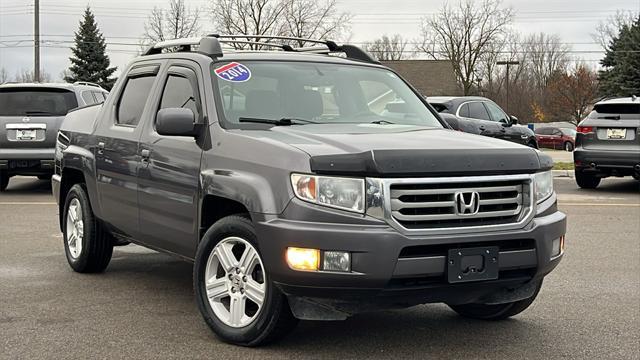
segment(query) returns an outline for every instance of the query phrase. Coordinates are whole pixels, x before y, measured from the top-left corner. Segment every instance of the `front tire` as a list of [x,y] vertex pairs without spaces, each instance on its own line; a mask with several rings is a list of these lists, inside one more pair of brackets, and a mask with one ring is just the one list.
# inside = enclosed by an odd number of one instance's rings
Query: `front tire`
[[102,228],[102,226],[93,215],[88,196],[84,187],[79,184],[75,184],[69,191],[65,200],[63,216],[63,237],[66,257],[69,264],[74,271],[82,273],[95,273],[104,271],[111,260],[113,248],[111,236]]
[[581,188],[588,189],[594,189],[598,186],[601,181],[601,178],[586,173],[576,168],[575,173],[575,177],[577,185]]
[[538,149],[538,144],[534,141],[532,140],[527,143],[527,146],[535,149]]
[[216,222],[205,234],[196,254],[193,279],[197,305],[206,323],[219,338],[226,342],[244,346],[258,346],[277,340],[289,333],[297,325],[297,320],[292,314],[286,298],[273,283],[262,261],[254,227],[250,220],[240,216],[228,216]]
[[474,304],[452,305],[448,305],[461,316],[476,319],[494,321],[503,320],[516,315],[527,309],[535,300],[542,286],[542,282],[540,282],[537,287],[533,295],[529,298],[513,302],[502,304],[488,305],[490,304]]

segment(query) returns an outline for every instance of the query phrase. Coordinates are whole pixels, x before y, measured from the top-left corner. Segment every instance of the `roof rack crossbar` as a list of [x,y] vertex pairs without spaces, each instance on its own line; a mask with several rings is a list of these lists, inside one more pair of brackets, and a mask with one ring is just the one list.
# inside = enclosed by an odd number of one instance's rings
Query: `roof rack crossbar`
[[91,82],[82,81],[78,81],[73,83],[75,85],[82,85],[95,87],[102,88],[99,84]]
[[[339,46],[334,41],[326,40],[308,39],[296,37],[271,35],[237,35],[212,34],[199,38],[187,38],[164,41],[151,46],[142,55],[150,55],[162,53],[162,49],[171,48],[179,48],[179,51],[191,51],[193,45],[199,45],[198,52],[214,57],[219,57],[223,55],[221,44],[240,44],[255,45],[269,47],[278,47],[284,51],[297,52],[306,52],[322,54],[339,53],[344,53],[347,58],[378,64],[380,63],[365,51],[353,45],[346,44]],[[321,44],[327,47],[315,46],[294,48],[290,45],[286,44],[273,43],[268,41],[257,41],[261,39],[270,40],[286,40],[317,44]]]

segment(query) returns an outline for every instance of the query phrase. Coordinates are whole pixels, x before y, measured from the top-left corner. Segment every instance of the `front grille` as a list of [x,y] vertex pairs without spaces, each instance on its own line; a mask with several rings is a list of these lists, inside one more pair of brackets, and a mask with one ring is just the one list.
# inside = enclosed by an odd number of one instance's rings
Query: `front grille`
[[[528,179],[518,180],[470,181],[455,180],[444,182],[414,183],[408,184],[402,183],[390,185],[390,205],[391,215],[396,222],[407,229],[430,229],[467,227],[516,223],[522,219],[523,215],[530,205],[530,183]],[[466,196],[462,202],[474,204],[470,209],[465,210],[459,200],[459,196]],[[475,201],[471,201],[471,196],[477,196]]]

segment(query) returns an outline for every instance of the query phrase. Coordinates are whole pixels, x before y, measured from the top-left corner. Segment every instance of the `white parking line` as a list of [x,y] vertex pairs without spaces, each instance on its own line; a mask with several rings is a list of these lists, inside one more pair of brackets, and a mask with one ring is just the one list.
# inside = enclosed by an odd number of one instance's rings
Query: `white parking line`
[[627,207],[640,207],[640,204],[632,203],[593,203],[579,202],[569,203],[559,202],[558,205],[561,206],[606,206]]
[[54,202],[0,202],[0,205],[56,205],[56,203]]

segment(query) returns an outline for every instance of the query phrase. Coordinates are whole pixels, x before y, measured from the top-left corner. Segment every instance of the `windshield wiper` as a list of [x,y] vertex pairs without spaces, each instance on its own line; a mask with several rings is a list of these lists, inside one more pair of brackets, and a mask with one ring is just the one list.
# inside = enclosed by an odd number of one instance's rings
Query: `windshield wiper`
[[256,123],[271,124],[277,126],[286,126],[297,125],[312,124],[316,124],[318,123],[310,120],[293,118],[270,119],[262,118],[240,117],[239,120],[240,123]]
[[616,115],[612,116],[606,116],[598,117],[598,119],[615,120],[620,120],[620,116],[619,115]]
[[370,122],[372,124],[376,124],[380,125],[385,124],[394,124],[396,123],[385,120],[378,120]]

